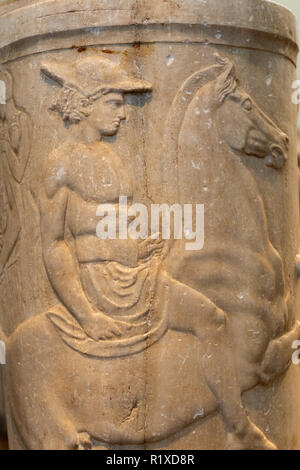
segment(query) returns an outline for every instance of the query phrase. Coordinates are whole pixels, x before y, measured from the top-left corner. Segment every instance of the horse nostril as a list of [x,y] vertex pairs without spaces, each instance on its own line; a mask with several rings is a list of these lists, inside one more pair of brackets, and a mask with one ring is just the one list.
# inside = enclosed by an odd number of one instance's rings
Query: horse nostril
[[271,155],[268,156],[266,160],[266,165],[273,168],[278,169],[282,169],[287,159],[287,157],[285,153],[279,146],[275,145],[271,147]]
[[289,138],[286,134],[282,134],[282,139],[283,145],[284,145],[287,150],[289,146]]

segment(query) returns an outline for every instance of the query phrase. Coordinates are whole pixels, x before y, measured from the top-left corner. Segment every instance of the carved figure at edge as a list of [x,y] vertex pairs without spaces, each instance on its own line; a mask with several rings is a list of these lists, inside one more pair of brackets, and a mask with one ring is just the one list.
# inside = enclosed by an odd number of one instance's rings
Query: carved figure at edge
[[[132,414],[140,398],[137,390],[130,413],[130,420],[119,421],[108,391],[88,400],[84,384],[111,380],[124,381],[127,389],[138,389],[138,380],[131,373],[127,379],[120,375],[124,361],[130,361],[131,370],[137,367],[146,347],[149,354],[162,341],[168,342],[168,330],[180,331],[193,334],[199,341],[201,354],[193,358],[204,376],[207,392],[199,386],[199,395],[205,404],[205,415],[217,409],[221,410],[228,433],[229,446],[236,448],[276,448],[249,419],[240,399],[242,392],[285,371],[289,364],[291,342],[300,336],[298,327],[287,334],[287,311],[281,259],[269,240],[263,205],[251,176],[238,159],[245,153],[263,158],[272,145],[270,165],[277,168],[283,166],[286,154],[287,138],[256,106],[253,102],[237,85],[232,64],[225,61],[199,74],[204,80],[185,113],[179,136],[178,160],[196,156],[196,148],[206,142],[204,172],[189,180],[189,188],[205,178],[212,183],[212,166],[206,162],[208,157],[222,167],[222,152],[214,154],[207,144],[207,122],[190,119],[191,106],[207,104],[213,124],[224,113],[228,116],[227,106],[233,105],[245,112],[253,112],[256,132],[252,140],[247,128],[239,140],[230,141],[226,155],[234,143],[239,155],[232,154],[236,161],[231,170],[242,171],[245,187],[255,197],[252,202],[246,197],[255,226],[244,236],[242,225],[235,230],[238,244],[230,246],[216,237],[220,232],[218,226],[213,226],[213,232],[206,235],[209,250],[188,255],[178,241],[166,245],[160,240],[99,240],[96,236],[96,208],[101,203],[115,203],[117,211],[120,194],[132,201],[132,184],[120,157],[101,141],[101,137],[115,135],[125,115],[123,93],[151,91],[151,85],[129,76],[117,66],[103,58],[85,58],[71,65],[44,64],[42,72],[62,86],[55,108],[72,126],[69,139],[48,158],[39,199],[44,262],[50,282],[59,301],[50,311],[24,322],[10,338],[8,352],[16,358],[37,360],[40,344],[61,348],[63,357],[58,357],[50,348],[48,364],[42,350],[46,381],[38,380],[38,392],[32,393],[33,380],[26,395],[35,397],[35,403],[22,409],[22,398],[18,394],[18,374],[8,370],[8,385],[11,396],[11,416],[26,448],[91,448],[94,441],[106,445],[141,445],[167,438],[182,429],[182,422],[192,423],[197,409],[192,408],[184,419],[165,416],[158,433],[150,427],[151,419]],[[237,302],[240,309],[238,318],[236,304],[231,302],[230,291],[235,288],[236,271],[248,287],[249,279],[231,249],[241,250],[250,267],[250,276],[262,276],[265,280],[261,291],[250,292],[248,300],[242,287]],[[246,314],[261,326],[265,334],[261,341],[256,341],[256,350],[243,355],[245,335],[238,343],[234,325],[237,318],[238,330]],[[82,395],[77,406],[63,391],[63,382],[67,381],[67,395],[75,384],[71,378],[74,362],[80,371],[80,361],[86,361],[79,380]],[[211,270],[209,280],[205,270],[207,261],[212,262],[220,251],[219,259],[227,259],[234,273],[230,279],[221,276],[231,270],[221,269],[223,261],[216,266],[217,280]],[[47,419],[38,419],[38,411],[47,398]],[[186,129],[194,127],[195,142],[185,138]],[[182,191],[180,202],[190,202],[191,195]],[[214,187],[210,193],[218,205],[220,198]],[[52,395],[41,384],[53,383]],[[109,359],[109,378],[107,377],[105,357]],[[122,400],[117,389],[112,387],[117,400]],[[238,365],[234,359],[240,353],[243,359]],[[180,372],[174,368],[174,373],[180,384]],[[57,332],[64,342],[57,346]],[[265,143],[265,155],[257,143]],[[187,392],[182,382],[182,400]],[[179,178],[181,189],[188,186]],[[224,294],[223,303],[217,296]],[[89,377],[84,376],[88,367]]]
[[27,113],[15,104],[13,94],[13,82],[12,77],[8,71],[0,71],[0,80],[5,84],[5,104],[0,104],[0,144],[1,158],[0,165],[1,177],[0,189],[1,205],[0,242],[0,278],[3,276],[4,270],[12,255],[17,243],[21,229],[21,225],[16,200],[15,192],[18,185],[22,182],[27,165],[30,153],[31,141],[31,132],[32,128],[30,119]]

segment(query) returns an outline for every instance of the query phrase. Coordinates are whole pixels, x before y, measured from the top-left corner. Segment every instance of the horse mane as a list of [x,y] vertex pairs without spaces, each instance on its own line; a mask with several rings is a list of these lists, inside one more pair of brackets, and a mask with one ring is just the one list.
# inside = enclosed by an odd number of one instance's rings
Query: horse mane
[[[215,64],[192,74],[183,82],[174,98],[166,119],[163,141],[163,154],[161,172],[161,185],[163,189],[162,198],[163,202],[170,202],[179,201],[178,164],[178,138],[184,119],[185,115],[197,92],[201,89],[210,84],[215,84],[217,100],[222,103],[228,94],[234,91],[237,85],[235,73],[234,65],[229,59],[220,57],[216,52],[215,57]],[[174,186],[178,189],[174,195]]]
[[230,94],[234,92],[237,86],[237,80],[235,72],[235,68],[234,64],[230,60],[226,58],[222,58],[217,55],[215,60],[224,67],[224,71],[220,74],[216,81],[216,92],[217,98],[219,103],[223,103],[226,97]]
[[[179,198],[174,196],[174,184],[178,190],[178,138],[183,121],[188,108],[197,92],[206,85],[214,82],[223,70],[224,66],[220,58],[220,61],[204,69],[197,71],[187,78],[180,87],[174,98],[168,113],[165,125],[163,141],[163,155],[161,171],[161,182],[163,190],[162,202],[173,202]],[[172,183],[170,188],[170,182]]]

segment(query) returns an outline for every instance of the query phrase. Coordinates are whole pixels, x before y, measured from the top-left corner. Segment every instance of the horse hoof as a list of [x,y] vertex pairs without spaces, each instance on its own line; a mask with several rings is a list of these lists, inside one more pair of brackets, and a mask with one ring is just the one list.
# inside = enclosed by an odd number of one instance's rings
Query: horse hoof
[[278,450],[275,444],[272,443],[258,427],[251,423],[247,430],[242,433],[232,433],[228,435],[228,449],[231,450]]
[[91,450],[92,448],[92,444],[90,435],[86,432],[82,432],[77,435],[77,439],[76,450]]

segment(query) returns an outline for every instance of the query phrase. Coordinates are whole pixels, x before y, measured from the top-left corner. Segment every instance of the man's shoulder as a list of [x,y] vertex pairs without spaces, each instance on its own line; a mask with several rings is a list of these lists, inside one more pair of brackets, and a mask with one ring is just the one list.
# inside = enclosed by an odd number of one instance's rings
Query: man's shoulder
[[42,178],[44,187],[49,196],[53,196],[57,190],[64,186],[67,186],[68,177],[70,170],[70,150],[69,145],[63,144],[57,148],[52,151],[49,155],[44,165]]
[[73,147],[75,147],[71,144],[72,143],[66,142],[62,144],[53,149],[48,155],[46,162],[46,165],[54,165],[58,162],[62,161],[66,162],[70,159],[69,158],[73,151]]
[[[66,142],[55,149],[50,153],[44,165],[43,180],[46,185],[50,184],[52,188],[57,188],[63,185],[67,186],[72,183],[73,180],[77,178],[78,174],[83,178],[85,168],[93,168],[93,161],[95,165],[102,161],[107,163],[111,160],[115,160],[116,156],[115,152],[105,143],[99,142],[95,145],[90,145],[83,143],[74,143]],[[89,164],[87,167],[87,161]]]

